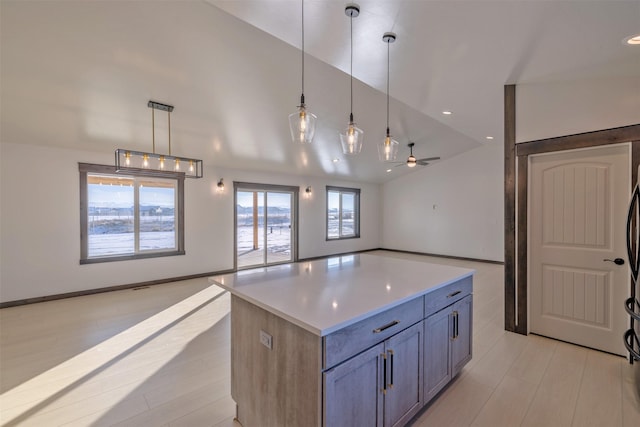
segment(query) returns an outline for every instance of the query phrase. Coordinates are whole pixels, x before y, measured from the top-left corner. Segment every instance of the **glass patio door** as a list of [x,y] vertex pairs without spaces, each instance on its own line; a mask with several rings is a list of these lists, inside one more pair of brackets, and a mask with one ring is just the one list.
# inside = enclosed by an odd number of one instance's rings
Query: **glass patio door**
[[235,223],[236,269],[243,269],[281,263],[292,262],[296,259],[295,241],[296,231],[296,204],[298,187],[271,186],[254,184],[245,184],[235,183],[236,210]]

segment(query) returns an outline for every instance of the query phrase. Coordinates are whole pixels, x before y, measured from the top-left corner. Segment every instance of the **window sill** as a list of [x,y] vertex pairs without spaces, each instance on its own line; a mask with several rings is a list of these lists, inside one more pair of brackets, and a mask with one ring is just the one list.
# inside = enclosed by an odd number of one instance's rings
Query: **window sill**
[[360,238],[360,235],[354,235],[356,236],[340,237],[331,238],[327,237],[326,240],[327,241],[337,241],[344,240],[355,239]]
[[184,251],[171,251],[169,252],[159,252],[149,253],[130,255],[120,255],[105,257],[96,258],[80,259],[80,265],[102,263],[107,262],[124,261],[140,259],[156,258],[160,257],[175,256],[184,255],[187,253]]

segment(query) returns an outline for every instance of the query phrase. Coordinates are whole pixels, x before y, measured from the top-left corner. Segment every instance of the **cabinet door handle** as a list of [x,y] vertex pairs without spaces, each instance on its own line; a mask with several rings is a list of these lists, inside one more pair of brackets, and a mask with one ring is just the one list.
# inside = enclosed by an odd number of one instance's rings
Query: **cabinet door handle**
[[388,386],[389,389],[392,389],[394,380],[393,381],[394,361],[394,354],[393,350],[388,350],[389,355],[390,371],[390,380]]
[[456,313],[455,311],[451,313],[452,326],[451,335],[451,340],[455,340],[456,338],[456,331],[457,327],[456,324],[457,322],[456,317]]
[[456,312],[456,340],[460,335],[460,315],[459,317],[457,310]]
[[379,333],[400,323],[398,320],[393,320],[393,321],[387,324],[373,330],[373,333]]
[[383,377],[381,393],[386,394],[387,389],[386,391],[387,370],[387,364],[386,353],[382,353],[381,355],[383,366]]
[[447,295],[447,298],[451,298],[461,293],[461,291],[459,290],[454,292],[453,292]]
[[459,335],[459,318],[457,310],[456,312],[455,310],[453,314],[454,316],[454,339],[457,339]]

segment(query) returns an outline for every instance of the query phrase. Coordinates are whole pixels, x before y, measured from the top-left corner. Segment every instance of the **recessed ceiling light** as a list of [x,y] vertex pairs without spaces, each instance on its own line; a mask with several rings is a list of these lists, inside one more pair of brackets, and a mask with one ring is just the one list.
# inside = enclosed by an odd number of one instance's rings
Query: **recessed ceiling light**
[[442,114],[447,115],[452,115],[452,112],[450,111],[443,111]]
[[628,45],[640,45],[640,34],[638,34],[625,38],[623,42]]
[[488,140],[492,140],[495,138],[492,136],[486,136],[486,139]]
[[392,169],[387,169],[386,171],[387,173],[392,172]]
[[331,162],[336,163],[340,161],[340,159],[336,158],[335,158],[331,160],[333,161]]

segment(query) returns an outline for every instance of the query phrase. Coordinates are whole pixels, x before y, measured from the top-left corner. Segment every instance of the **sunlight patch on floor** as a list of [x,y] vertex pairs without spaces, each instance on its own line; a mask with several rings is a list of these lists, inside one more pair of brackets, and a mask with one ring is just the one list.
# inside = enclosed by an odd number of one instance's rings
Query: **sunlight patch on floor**
[[[135,353],[144,347],[147,352],[157,338],[187,320],[192,315],[209,303],[222,296],[228,297],[222,289],[216,286],[211,286],[142,321],[114,336],[0,395],[1,421],[4,426],[14,425],[24,418],[32,417],[62,400],[67,395],[81,390],[84,395],[99,394],[115,367],[125,363],[131,365],[130,377],[122,379],[122,387],[118,388],[118,393],[124,398],[163,366],[170,361],[184,349],[184,345],[162,345],[154,350],[160,353],[151,368],[141,359],[137,370],[131,359],[135,359]],[[180,332],[181,342],[188,343],[203,332],[202,325],[196,323],[190,327],[183,327]],[[208,323],[207,327],[213,326],[228,313],[220,309]]]

